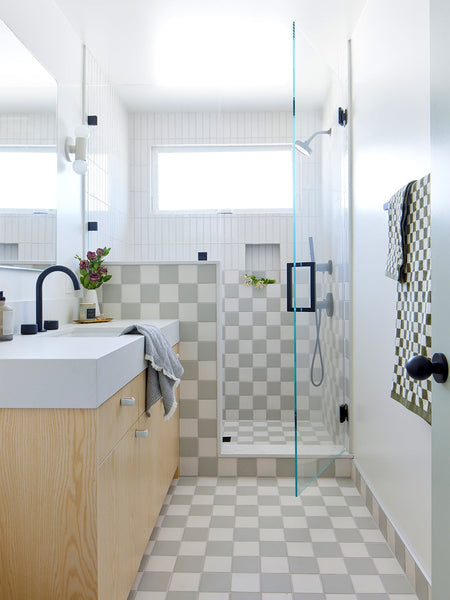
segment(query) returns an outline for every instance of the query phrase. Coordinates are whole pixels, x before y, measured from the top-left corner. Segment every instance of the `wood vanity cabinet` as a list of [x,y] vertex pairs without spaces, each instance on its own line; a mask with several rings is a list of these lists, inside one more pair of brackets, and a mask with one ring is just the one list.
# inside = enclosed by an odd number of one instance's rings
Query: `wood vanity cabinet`
[[168,421],[164,421],[162,401],[153,406],[150,419],[145,413],[145,371],[96,409],[0,409],[0,599],[5,600],[126,600],[151,533],[171,481],[178,476],[179,452],[179,411]]

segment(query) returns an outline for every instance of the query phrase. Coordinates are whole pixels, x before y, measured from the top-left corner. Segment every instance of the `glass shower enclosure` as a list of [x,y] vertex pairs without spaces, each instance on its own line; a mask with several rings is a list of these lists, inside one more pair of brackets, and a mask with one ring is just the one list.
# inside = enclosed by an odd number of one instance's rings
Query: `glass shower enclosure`
[[287,311],[293,313],[294,341],[294,417],[295,439],[295,479],[297,495],[321,474],[335,475],[334,461],[345,454],[348,446],[349,364],[349,303],[348,180],[348,138],[345,123],[346,89],[336,73],[327,68],[323,102],[314,110],[303,111],[304,93],[299,100],[296,93],[302,87],[302,74],[295,37],[295,22],[293,28],[293,123],[292,134],[293,202],[293,259],[286,267],[287,291]]

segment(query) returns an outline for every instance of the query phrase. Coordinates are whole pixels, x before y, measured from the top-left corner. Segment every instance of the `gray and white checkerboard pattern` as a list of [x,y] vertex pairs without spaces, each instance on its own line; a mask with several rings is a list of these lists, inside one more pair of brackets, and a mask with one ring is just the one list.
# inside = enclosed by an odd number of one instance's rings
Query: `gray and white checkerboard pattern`
[[406,220],[406,263],[403,282],[397,284],[397,310],[395,356],[393,382],[390,396],[431,424],[431,397],[432,383],[430,379],[423,381],[415,380],[408,376],[406,370],[406,363],[413,355],[422,355],[431,358],[431,212],[430,174],[412,185],[408,212]]
[[[243,271],[229,270],[224,272],[223,299],[223,362],[224,374],[223,379],[224,421],[293,421],[294,413],[294,342],[293,313],[286,310],[286,271],[268,271],[263,274],[255,273],[277,281],[261,290],[244,285],[242,279]],[[297,352],[299,387],[299,418],[306,421],[323,419],[320,402],[321,392],[309,385],[309,372],[315,332],[311,315],[304,313],[298,317],[297,333],[298,337]]]
[[134,319],[157,319],[161,318],[180,319],[180,354],[185,371],[180,386],[180,470],[183,475],[217,475],[217,286],[218,276],[216,263],[162,263],[158,264],[138,264],[108,265],[109,271],[113,276],[110,282],[102,286],[102,311],[113,318]]
[[[203,263],[170,263],[108,264],[109,271],[113,276],[110,282],[100,288],[100,299],[104,313],[114,318],[135,319],[175,318],[180,320],[180,355],[185,372],[180,385],[180,474],[187,476],[245,475],[250,476],[293,476],[295,469],[294,459],[287,457],[267,458],[218,456],[217,423],[218,380],[217,359],[217,314],[218,263],[207,262]],[[312,477],[328,464],[326,459],[308,459],[298,465],[299,473]],[[351,459],[341,458],[331,464],[325,473],[329,476],[338,475],[349,476]]]
[[[236,444],[269,445],[281,445],[294,447],[295,437],[295,427],[293,421],[268,421],[264,422],[250,421],[224,421],[223,426],[223,435],[231,437],[231,442]],[[301,445],[332,445],[333,442],[324,426],[321,422],[301,421],[299,423],[298,440]]]
[[412,588],[351,480],[327,478],[317,481],[295,499],[292,479],[278,478],[215,478],[182,478],[171,487],[141,563],[129,600],[377,600],[418,600]]

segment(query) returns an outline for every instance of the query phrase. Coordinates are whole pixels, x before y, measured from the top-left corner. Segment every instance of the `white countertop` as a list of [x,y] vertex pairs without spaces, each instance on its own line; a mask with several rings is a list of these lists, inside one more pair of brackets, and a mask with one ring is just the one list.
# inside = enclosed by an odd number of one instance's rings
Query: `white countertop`
[[0,343],[0,408],[96,408],[147,367],[144,357],[144,338],[139,335],[118,335],[124,328],[135,323],[150,324],[159,328],[172,346],[179,341],[179,320],[150,320],[116,320],[106,323],[72,324],[55,331],[50,331],[29,336],[16,335],[12,341]]

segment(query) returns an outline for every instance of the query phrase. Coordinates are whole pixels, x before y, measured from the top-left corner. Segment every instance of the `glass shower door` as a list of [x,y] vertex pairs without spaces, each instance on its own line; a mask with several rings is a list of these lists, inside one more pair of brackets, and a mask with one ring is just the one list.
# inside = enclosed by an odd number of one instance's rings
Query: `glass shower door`
[[293,63],[294,102],[293,131],[293,259],[287,266],[287,310],[293,313],[294,335],[294,403],[296,495],[322,474],[333,476],[335,472],[335,459],[345,453],[347,444],[348,378],[349,368],[348,345],[348,249],[347,138],[346,128],[338,124],[338,106],[345,106],[345,89],[333,71],[325,66],[321,75],[327,80],[321,82],[324,91],[322,100],[314,105],[308,103],[307,90],[302,89],[302,74],[304,67],[302,52],[306,43],[302,38],[295,40],[295,28],[294,24]]

